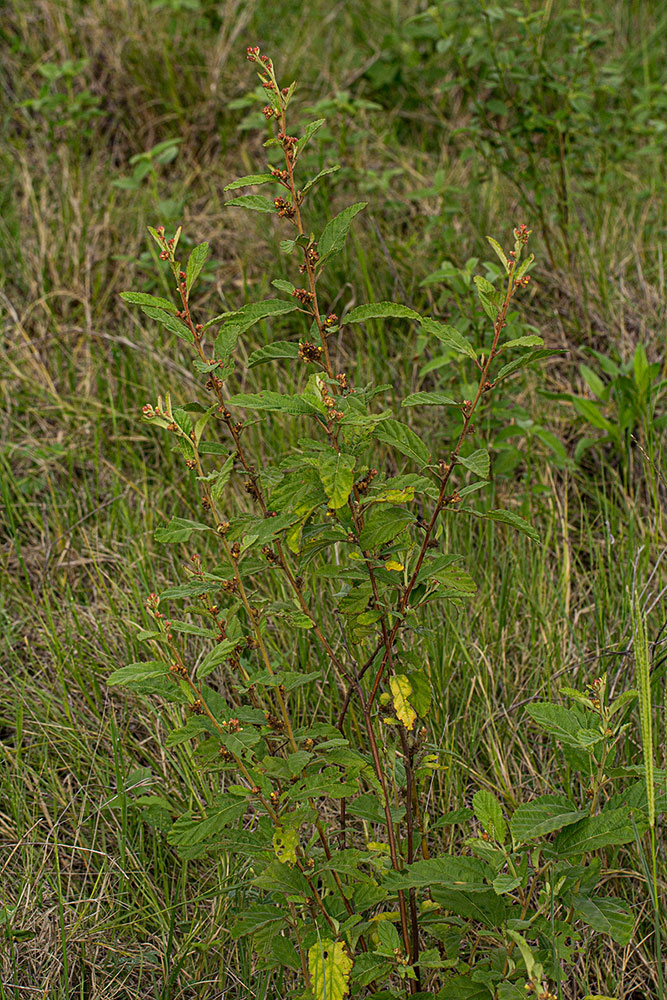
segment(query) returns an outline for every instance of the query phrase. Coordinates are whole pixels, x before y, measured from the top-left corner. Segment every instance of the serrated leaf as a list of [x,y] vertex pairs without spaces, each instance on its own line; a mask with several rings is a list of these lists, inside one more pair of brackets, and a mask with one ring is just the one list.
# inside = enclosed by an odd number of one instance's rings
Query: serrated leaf
[[293,944],[287,937],[278,936],[272,940],[271,944],[273,955],[282,966],[299,971],[301,967],[299,956]]
[[390,302],[367,303],[354,309],[342,319],[341,325],[346,325],[365,322],[370,319],[385,318],[403,318],[421,321],[421,315],[414,310],[402,304]]
[[323,409],[306,400],[302,396],[282,394],[270,391],[265,391],[260,393],[248,394],[241,393],[228,398],[227,404],[233,406],[241,406],[248,409],[262,410],[287,413],[292,415],[309,414],[320,414]]
[[443,392],[437,391],[426,392],[422,391],[411,394],[404,399],[401,404],[403,407],[424,405],[431,406],[460,406],[461,404]]
[[275,214],[276,210],[274,202],[260,195],[246,195],[232,199],[225,204],[225,207],[241,207],[250,210],[270,214]]
[[133,663],[115,670],[107,679],[107,685],[111,686],[122,685],[137,681],[143,681],[152,678],[163,676],[169,674],[169,666],[165,662],[159,661],[146,661],[142,662]]
[[296,828],[284,827],[277,827],[274,832],[273,839],[273,845],[276,856],[281,864],[296,864],[297,859],[296,850],[299,840],[298,830]]
[[525,335],[502,344],[503,349],[518,347],[540,346],[544,344],[544,340],[540,336],[534,335]]
[[198,666],[196,672],[197,679],[202,679],[210,675],[216,667],[230,657],[236,648],[237,644],[237,640],[229,639],[225,639],[219,643],[208,653],[204,659]]
[[270,173],[257,174],[247,175],[236,180],[230,183],[224,187],[224,191],[234,190],[246,186],[261,185],[277,179]]
[[410,696],[411,704],[415,709],[419,717],[424,718],[427,714],[431,705],[432,695],[431,683],[428,677],[424,671],[412,671],[407,675],[412,688],[412,692]]
[[507,828],[500,803],[491,792],[485,789],[481,789],[473,796],[473,806],[476,817],[489,836],[500,844],[504,843],[507,835]]
[[577,715],[571,710],[559,705],[555,705],[549,702],[528,705],[527,711],[531,718],[547,732],[558,739],[566,745],[579,749],[593,746],[601,741],[602,735],[599,731],[582,726]]
[[233,939],[238,939],[254,933],[260,929],[278,921],[283,922],[284,918],[283,909],[276,906],[264,905],[255,905],[247,908],[236,918],[230,930],[230,934]]
[[291,295],[294,291],[295,287],[290,281],[283,279],[273,279],[271,283],[273,287],[277,289],[285,292]]
[[382,421],[377,424],[373,432],[376,439],[386,444],[412,459],[421,465],[427,465],[430,460],[430,451],[417,434],[404,424],[391,418]]
[[226,359],[231,353],[239,336],[243,334],[255,324],[268,317],[292,312],[297,309],[297,304],[283,299],[271,299],[249,304],[227,318],[220,330],[215,345],[216,357]]
[[508,260],[500,244],[493,237],[487,236],[486,239],[494,250],[504,266],[506,273],[509,273]]
[[130,304],[134,304],[158,308],[171,313],[175,313],[178,311],[176,306],[170,301],[164,298],[145,293],[127,291],[119,293],[122,299]]
[[163,543],[171,543],[184,542],[188,540],[194,531],[208,531],[212,530],[210,526],[194,520],[176,517],[172,517],[171,521],[167,525],[161,526],[155,529],[154,535],[155,541]]
[[408,700],[412,692],[412,686],[407,676],[403,675],[395,675],[390,678],[390,687],[394,709],[399,720],[408,730],[412,730],[417,717],[415,710],[410,704]]
[[318,243],[318,249],[321,259],[336,254],[342,250],[353,218],[366,207],[367,202],[351,204],[325,226]]
[[294,153],[294,162],[296,163],[301,152],[305,146],[315,133],[325,124],[326,120],[324,119],[319,119],[308,124],[305,128],[303,134],[297,143]]
[[486,480],[489,478],[490,468],[490,460],[488,451],[485,449],[479,449],[466,457],[459,455],[458,459],[459,463],[479,477]]
[[566,797],[558,795],[543,795],[533,801],[521,804],[515,811],[510,820],[510,830],[515,843],[521,845],[569,826],[585,816],[585,812],[577,809]]
[[393,892],[403,889],[428,886],[441,886],[448,889],[473,893],[483,892],[489,889],[485,877],[485,867],[482,862],[476,859],[460,856],[444,855],[442,857],[416,862],[401,872],[386,872],[382,883]]
[[436,570],[429,574],[429,578],[438,580],[438,595],[442,598],[455,598],[463,596],[471,596],[477,592],[477,586],[471,575],[464,568],[454,565],[450,565]]
[[539,541],[540,537],[538,531],[525,519],[519,515],[511,511],[500,509],[496,509],[484,513],[482,516],[487,519],[507,524],[522,532],[535,541]]
[[162,309],[151,306],[142,306],[142,312],[151,319],[155,320],[171,332],[189,344],[193,344],[193,335],[186,325],[169,312]]
[[186,815],[176,820],[167,836],[168,842],[180,852],[185,849],[191,848],[217,836],[222,830],[240,818],[246,810],[247,805],[244,799],[233,798],[230,796],[225,799],[220,807],[208,809],[206,817],[199,819],[192,819]]
[[511,375],[516,371],[536,361],[552,356],[563,353],[563,350],[553,350],[544,348],[529,352],[503,366],[494,377],[494,382],[497,383]]
[[500,307],[495,300],[497,293],[492,284],[488,280],[478,275],[473,278],[476,287],[481,306],[490,320],[495,321],[498,315]]
[[597,815],[584,818],[560,832],[553,843],[554,850],[561,856],[579,855],[610,846],[616,846],[635,841],[635,827],[641,829],[646,827],[646,822],[636,816],[633,823],[629,809],[625,806],[614,809],[607,809]]
[[316,942],[308,951],[308,963],[312,990],[315,1000],[342,1000],[349,993],[349,980],[353,964],[352,960],[348,955],[342,942],[335,943],[330,939],[323,939]]
[[336,172],[340,169],[340,165],[335,165],[330,167],[322,169],[319,173],[305,184],[302,190],[302,194],[306,194],[322,177]]
[[470,977],[462,975],[457,975],[453,979],[449,979],[438,995],[439,1000],[490,1000],[493,994],[485,984],[474,981]]
[[577,915],[587,924],[598,932],[607,934],[618,944],[624,947],[630,942],[634,928],[635,921],[632,915],[620,900],[610,897],[590,897],[582,894],[578,894],[573,897],[572,904]]
[[521,265],[514,276],[514,280],[515,282],[520,280],[532,266],[535,260],[535,256],[531,252]]
[[215,503],[219,500],[232,474],[234,465],[234,455],[230,455],[225,462],[220,470],[216,474],[210,486],[211,496]]
[[250,368],[276,360],[291,359],[297,359],[299,347],[297,343],[284,341],[277,341],[253,352],[248,358],[247,367]]
[[476,360],[477,356],[473,347],[460,332],[453,327],[439,322],[429,318],[422,319],[422,328],[428,333],[433,335],[450,349]]
[[319,458],[318,467],[319,476],[329,502],[329,508],[338,509],[346,504],[354,483],[354,468],[357,460],[352,456],[334,452],[335,453]]
[[519,876],[514,876],[508,873],[506,874],[500,874],[495,877],[492,884],[493,888],[497,895],[501,895],[510,893],[519,886],[521,885],[523,879]]
[[404,508],[379,505],[372,508],[366,517],[366,521],[360,535],[360,543],[363,550],[372,550],[379,549],[397,535],[410,523],[414,522],[414,517],[412,513]]
[[208,242],[203,242],[193,248],[189,256],[186,269],[186,292],[188,296],[192,287],[200,273],[208,256],[209,248]]

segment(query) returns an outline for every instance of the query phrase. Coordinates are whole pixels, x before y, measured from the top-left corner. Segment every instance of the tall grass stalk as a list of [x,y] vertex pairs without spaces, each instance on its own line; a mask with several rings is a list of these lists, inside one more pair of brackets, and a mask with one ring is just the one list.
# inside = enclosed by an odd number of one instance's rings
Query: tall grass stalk
[[657,862],[655,827],[655,796],[652,706],[650,672],[651,660],[645,616],[640,607],[636,591],[633,595],[632,610],[636,679],[639,699],[641,738],[648,807],[651,853],[651,890],[654,916],[655,936],[655,950],[660,1000],[664,1000],[664,981],[660,923],[660,908],[658,898]]

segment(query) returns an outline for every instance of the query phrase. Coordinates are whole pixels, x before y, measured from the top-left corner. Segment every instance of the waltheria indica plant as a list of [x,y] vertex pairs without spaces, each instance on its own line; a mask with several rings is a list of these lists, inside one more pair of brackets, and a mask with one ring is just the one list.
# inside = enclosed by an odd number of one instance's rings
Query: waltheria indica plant
[[[435,602],[464,602],[476,585],[455,553],[443,551],[442,520],[456,512],[501,522],[538,540],[536,528],[510,510],[482,510],[468,505],[489,478],[489,452],[472,446],[473,421],[489,397],[518,369],[551,353],[536,335],[504,340],[507,309],[528,279],[533,256],[525,256],[530,230],[520,224],[508,253],[489,237],[506,273],[502,290],[477,277],[478,296],[489,321],[487,345],[477,350],[454,328],[393,301],[361,305],[339,319],[327,307],[319,279],[344,247],[350,225],[365,204],[352,203],[314,235],[304,217],[308,193],[334,166],[301,178],[302,153],[324,121],[314,121],[293,137],[287,117],[296,84],[280,88],[270,59],[250,47],[247,58],[258,66],[272,135],[265,144],[282,161],[226,187],[274,185],[276,196],[241,195],[227,204],[281,217],[289,234],[280,249],[294,260],[300,287],[282,279],[272,282],[281,295],[205,321],[191,301],[193,289],[208,254],[207,243],[194,247],[183,270],[178,255],[180,229],[170,238],[161,227],[149,230],[173,276],[176,301],[128,291],[122,297],[190,345],[209,400],[176,406],[168,393],[143,409],[145,420],[171,434],[200,497],[201,521],[177,517],[155,531],[156,541],[175,544],[203,538],[216,563],[207,568],[199,555],[187,556],[182,583],[146,601],[153,627],[140,633],[156,658],[120,668],[109,680],[182,707],[182,723],[168,735],[167,746],[190,744],[197,769],[210,774],[208,798],[171,824],[168,840],[183,859],[221,851],[247,857],[247,877],[256,899],[228,930],[232,938],[251,937],[258,968],[278,971],[281,996],[327,999],[438,994],[442,998],[548,998],[561,993],[562,969],[577,948],[576,920],[627,944],[634,919],[618,900],[597,894],[602,848],[634,841],[648,826],[646,784],[632,771],[612,770],[630,693],[609,704],[605,678],[597,679],[587,695],[569,692],[575,706],[531,705],[531,718],[561,742],[569,766],[580,775],[566,793],[541,795],[506,816],[500,802],[486,789],[477,790],[470,808],[444,817],[427,793],[440,758],[429,742],[430,677],[419,647],[419,625]],[[377,403],[388,386],[354,385],[334,354],[334,336],[344,327],[385,318],[405,320],[461,358],[477,387],[469,399],[426,390],[403,398],[403,408],[428,407],[452,426],[448,453],[435,454],[416,432]],[[251,352],[246,366],[282,364],[281,392],[234,393],[236,344],[256,323],[291,313],[293,336]],[[257,436],[243,424],[248,412],[297,422],[296,445],[275,456],[251,451]],[[474,831],[455,854],[442,852],[442,828],[474,818]],[[613,776],[634,778],[622,798],[609,792]],[[239,510],[237,477],[248,497],[247,510]],[[171,608],[179,601],[187,605],[178,621]]]

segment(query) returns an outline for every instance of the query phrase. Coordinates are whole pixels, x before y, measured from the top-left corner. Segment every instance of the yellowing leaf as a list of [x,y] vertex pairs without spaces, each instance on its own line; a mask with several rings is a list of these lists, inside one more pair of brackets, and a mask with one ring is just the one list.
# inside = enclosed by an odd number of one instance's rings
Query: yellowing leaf
[[291,828],[283,828],[281,827],[276,829],[273,838],[273,845],[276,856],[281,863],[295,864],[297,860],[296,853],[296,848],[298,841],[298,830]]
[[341,1000],[349,993],[349,980],[353,962],[348,955],[342,942],[335,943],[329,939],[324,939],[315,943],[308,951],[308,962],[312,989],[315,1000]]
[[385,569],[392,571],[400,572],[404,569],[404,565],[400,562],[393,560],[388,560],[385,564]]
[[398,718],[408,730],[412,730],[417,716],[415,711],[409,703],[408,699],[412,693],[412,687],[408,678],[404,675],[396,675],[390,679],[390,686],[393,698],[394,709]]

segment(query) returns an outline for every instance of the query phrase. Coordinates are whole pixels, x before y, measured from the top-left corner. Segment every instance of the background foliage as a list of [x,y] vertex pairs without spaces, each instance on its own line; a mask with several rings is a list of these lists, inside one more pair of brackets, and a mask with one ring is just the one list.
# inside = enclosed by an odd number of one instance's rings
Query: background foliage
[[[268,295],[268,262],[284,233],[224,210],[223,186],[259,164],[262,94],[247,97],[247,76],[239,71],[245,44],[259,42],[302,83],[303,118],[328,117],[324,145],[313,152],[312,173],[332,159],[344,165],[314,203],[323,221],[358,195],[370,203],[340,264],[328,274],[337,312],[363,301],[396,299],[422,310],[464,314],[473,341],[486,321],[475,304],[471,274],[497,267],[483,236],[506,231],[508,220],[527,221],[534,231],[539,293],[521,320],[566,353],[539,382],[527,375],[518,403],[487,415],[496,472],[492,498],[539,522],[546,544],[457,522],[451,548],[479,552],[476,601],[424,641],[435,693],[429,718],[453,764],[437,775],[442,811],[465,807],[482,781],[508,804],[522,800],[546,772],[562,787],[568,772],[549,740],[536,742],[524,706],[607,671],[617,693],[629,686],[632,591],[646,610],[651,640],[664,620],[664,247],[665,11],[658,3],[522,4],[501,8],[482,2],[313,4],[308,7],[262,2],[15,0],[3,20],[1,169],[0,304],[2,319],[2,674],[0,680],[2,990],[30,986],[49,996],[218,996],[270,995],[275,985],[256,971],[244,940],[229,941],[230,916],[252,903],[235,857],[178,863],[165,837],[174,800],[197,795],[199,778],[186,754],[162,754],[163,726],[150,709],[113,696],[104,679],[118,666],[142,656],[135,639],[144,593],[164,588],[177,575],[172,557],[152,541],[161,512],[183,504],[180,461],[137,420],[141,403],[162,390],[164,373],[191,392],[190,364],[176,339],[164,350],[117,294],[130,286],[162,294],[145,224],[183,222],[187,234],[211,241],[212,255],[199,280],[202,308],[217,313]],[[338,348],[353,379],[361,366],[406,392],[447,387],[448,370],[425,342],[378,323],[369,340],[351,326]],[[651,948],[637,932],[625,948],[598,943],[580,950],[568,997],[597,991],[623,999],[644,995],[656,972]],[[664,768],[664,666],[653,671],[657,764]],[[632,898],[642,859],[630,851],[618,858],[615,892]],[[243,391],[278,388],[267,365]],[[255,330],[252,350],[275,338],[277,326]],[[163,806],[141,801],[158,784]],[[263,426],[267,455],[276,444]]]

